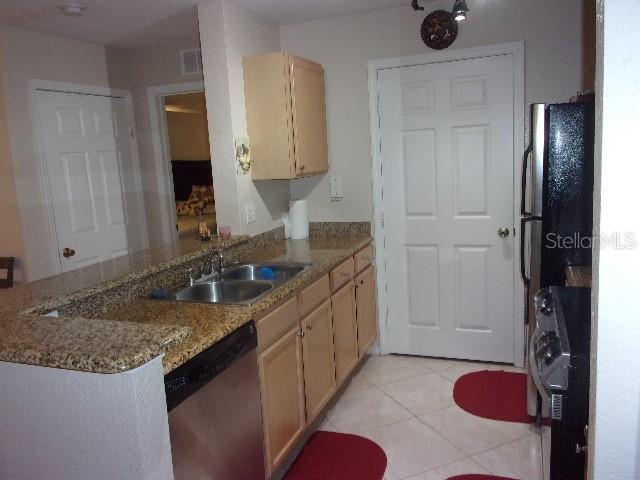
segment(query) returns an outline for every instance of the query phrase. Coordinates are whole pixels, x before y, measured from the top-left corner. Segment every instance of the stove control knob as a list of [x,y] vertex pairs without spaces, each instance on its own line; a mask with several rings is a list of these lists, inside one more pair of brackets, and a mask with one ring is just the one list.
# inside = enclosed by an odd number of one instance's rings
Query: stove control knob
[[547,315],[553,312],[553,302],[551,298],[546,296],[541,299],[539,306],[539,311],[544,314]]

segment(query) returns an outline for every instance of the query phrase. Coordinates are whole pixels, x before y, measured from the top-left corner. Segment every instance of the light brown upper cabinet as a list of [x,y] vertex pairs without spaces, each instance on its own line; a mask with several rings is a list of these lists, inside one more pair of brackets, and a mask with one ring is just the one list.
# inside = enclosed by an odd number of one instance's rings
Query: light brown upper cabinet
[[248,131],[252,161],[252,178],[256,180],[297,178],[328,172],[328,157],[325,100],[324,71],[322,65],[282,52],[248,57],[243,58],[245,98]]

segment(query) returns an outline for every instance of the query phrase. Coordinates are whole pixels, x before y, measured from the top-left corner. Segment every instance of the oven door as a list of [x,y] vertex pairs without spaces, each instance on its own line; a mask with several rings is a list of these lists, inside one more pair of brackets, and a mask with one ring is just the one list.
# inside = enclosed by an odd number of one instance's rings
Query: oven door
[[541,420],[550,418],[550,410],[551,396],[550,392],[544,384],[542,378],[539,368],[539,360],[536,356],[538,342],[539,338],[542,333],[539,329],[535,329],[531,335],[528,354],[529,376],[530,383],[537,393],[541,402],[540,409],[539,411]]
[[529,348],[529,377],[530,383],[537,392],[539,401],[540,425],[540,447],[543,477],[544,480],[551,480],[550,474],[551,456],[551,397],[550,392],[543,384],[539,369],[539,364],[535,355],[540,330],[535,329],[531,337]]

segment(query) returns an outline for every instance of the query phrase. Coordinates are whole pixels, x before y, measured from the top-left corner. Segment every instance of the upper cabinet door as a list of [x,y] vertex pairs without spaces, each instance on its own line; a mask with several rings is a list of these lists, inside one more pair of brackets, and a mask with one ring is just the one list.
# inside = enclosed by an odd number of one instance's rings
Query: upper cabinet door
[[274,53],[243,58],[246,115],[252,162],[251,172],[253,180],[272,179],[287,179],[295,177],[290,86],[290,72],[288,56],[282,53]]
[[253,180],[280,179],[289,179],[328,172],[328,161],[323,67],[319,64],[281,52],[243,58],[245,97],[247,125],[253,163],[251,171]]
[[291,80],[291,90],[295,167],[296,176],[304,176],[328,172],[328,155],[326,121],[324,73],[322,66],[313,62],[293,56],[289,56]]

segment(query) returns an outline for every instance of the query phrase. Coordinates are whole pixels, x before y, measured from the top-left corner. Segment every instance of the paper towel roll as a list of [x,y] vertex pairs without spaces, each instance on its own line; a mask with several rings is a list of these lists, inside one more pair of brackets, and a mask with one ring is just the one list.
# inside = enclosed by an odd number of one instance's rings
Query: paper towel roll
[[309,225],[307,211],[307,202],[305,198],[300,200],[291,200],[289,206],[289,217],[291,237],[293,239],[305,239],[309,237]]

